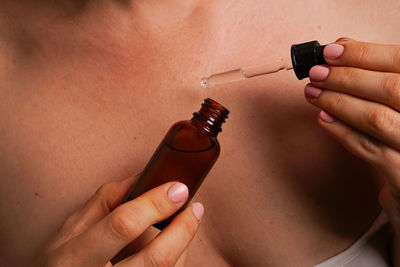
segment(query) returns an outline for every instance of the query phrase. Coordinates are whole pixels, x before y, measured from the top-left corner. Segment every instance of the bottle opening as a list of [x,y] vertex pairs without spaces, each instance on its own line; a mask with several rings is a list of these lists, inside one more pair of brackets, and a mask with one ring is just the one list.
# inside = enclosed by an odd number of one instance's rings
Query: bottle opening
[[202,104],[202,106],[206,106],[211,109],[213,110],[221,116],[224,116],[224,119],[228,117],[227,115],[229,114],[229,110],[227,109],[223,106],[217,102],[209,98],[208,98],[204,100],[206,101]]
[[206,131],[216,136],[220,132],[222,131],[221,125],[225,122],[225,120],[228,116],[229,110],[217,102],[209,98],[206,98],[199,112],[193,113],[193,117],[192,122],[196,120],[201,123],[202,128]]

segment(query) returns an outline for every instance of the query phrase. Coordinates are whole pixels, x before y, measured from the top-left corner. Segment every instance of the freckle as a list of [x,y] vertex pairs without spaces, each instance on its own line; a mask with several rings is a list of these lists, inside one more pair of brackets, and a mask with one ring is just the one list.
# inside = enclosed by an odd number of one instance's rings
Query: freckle
[[138,137],[133,137],[133,140],[136,140],[137,138]]
[[317,27],[318,30],[321,30],[322,28],[319,24]]
[[36,196],[38,196],[38,193],[36,192],[33,194]]

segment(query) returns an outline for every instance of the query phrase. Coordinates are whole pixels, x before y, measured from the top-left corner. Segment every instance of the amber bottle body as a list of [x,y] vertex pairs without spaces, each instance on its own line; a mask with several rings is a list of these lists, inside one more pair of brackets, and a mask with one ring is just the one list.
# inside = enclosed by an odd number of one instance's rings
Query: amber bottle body
[[[183,183],[189,188],[189,196],[184,206],[179,209],[176,213],[167,219],[154,225],[157,228],[161,230],[165,228],[173,218],[187,206],[200,186],[206,176],[218,158],[220,151],[220,146],[216,137],[221,125],[228,113],[224,108],[222,115],[220,109],[211,109],[207,106],[207,101],[212,101],[208,105],[215,104],[220,104],[208,99],[198,113],[194,113],[192,120],[177,122],[171,127],[146,166],[128,196],[127,200],[131,200],[151,189],[170,181],[178,181]],[[208,117],[212,114],[213,118]]]

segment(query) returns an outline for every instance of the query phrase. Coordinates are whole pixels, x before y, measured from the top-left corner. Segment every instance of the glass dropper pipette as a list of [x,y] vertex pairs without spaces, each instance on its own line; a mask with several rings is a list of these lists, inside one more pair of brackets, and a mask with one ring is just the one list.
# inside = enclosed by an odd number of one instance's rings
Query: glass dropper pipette
[[257,65],[245,67],[225,72],[214,74],[208,77],[201,78],[201,86],[205,88],[212,87],[222,84],[234,82],[247,79],[254,77],[263,75],[277,72],[283,70],[288,70],[293,69],[292,65],[290,60],[286,60],[280,59],[281,60],[276,60],[268,63]]
[[290,59],[281,59],[258,65],[245,67],[225,72],[214,74],[208,77],[202,78],[200,83],[203,88],[207,88],[216,86],[222,84],[245,80],[250,78],[273,73],[283,70],[289,70],[293,69],[296,75],[299,80],[308,77],[309,70],[315,65],[326,64],[323,54],[324,45],[320,45],[318,41],[309,42],[291,45],[291,55]]

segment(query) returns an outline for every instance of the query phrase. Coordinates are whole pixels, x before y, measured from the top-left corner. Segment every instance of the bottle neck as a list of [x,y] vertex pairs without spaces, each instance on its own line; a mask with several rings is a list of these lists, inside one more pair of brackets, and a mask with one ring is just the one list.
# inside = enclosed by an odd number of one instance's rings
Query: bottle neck
[[208,98],[202,105],[201,109],[197,112],[193,113],[193,116],[191,120],[191,123],[202,130],[205,133],[211,136],[216,137],[218,133],[222,131],[221,125],[224,123],[226,118],[228,117],[229,111],[224,107],[212,99]]

